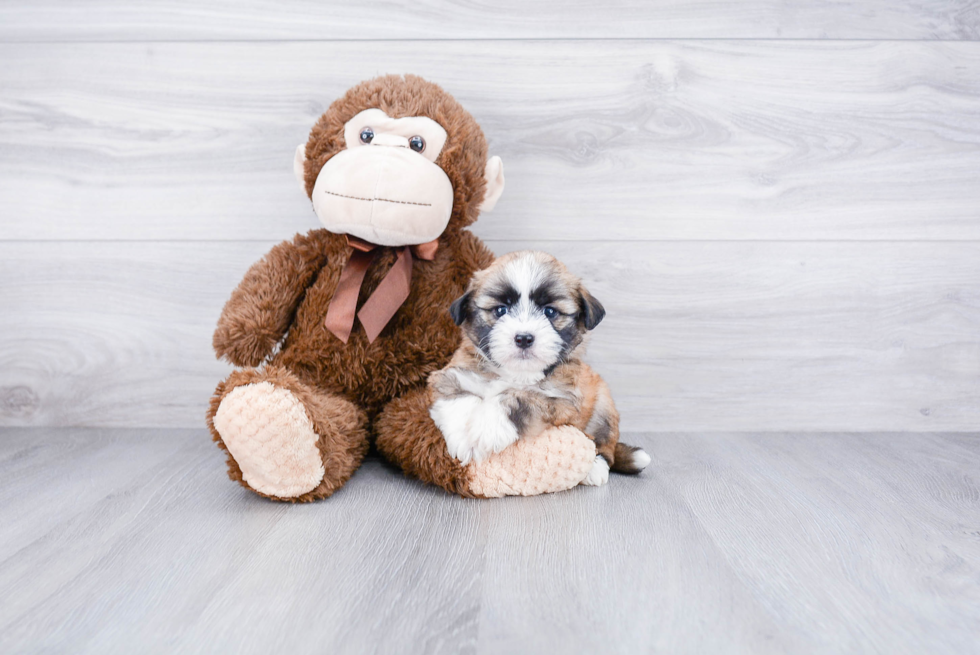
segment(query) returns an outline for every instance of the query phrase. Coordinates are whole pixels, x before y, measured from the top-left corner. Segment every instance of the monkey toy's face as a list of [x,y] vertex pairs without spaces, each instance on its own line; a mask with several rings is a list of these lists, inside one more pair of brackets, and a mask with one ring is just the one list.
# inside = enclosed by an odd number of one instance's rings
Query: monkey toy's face
[[[325,162],[317,175],[311,196],[315,212],[326,229],[333,233],[344,234],[381,246],[401,246],[422,244],[438,238],[446,228],[453,213],[454,193],[453,182],[441,166],[441,156],[450,136],[444,127],[428,116],[391,117],[379,108],[366,108],[343,123],[343,145]],[[502,164],[497,156],[486,162],[485,176],[487,187],[481,208],[488,211],[495,202],[503,188]],[[305,184],[306,144],[297,148],[294,169],[301,182]]]

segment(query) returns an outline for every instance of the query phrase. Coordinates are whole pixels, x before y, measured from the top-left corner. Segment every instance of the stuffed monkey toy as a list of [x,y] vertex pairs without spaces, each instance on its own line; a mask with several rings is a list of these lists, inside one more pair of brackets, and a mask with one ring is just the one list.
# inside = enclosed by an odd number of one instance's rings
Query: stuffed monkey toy
[[446,365],[461,340],[448,308],[463,293],[474,272],[489,265],[494,255],[467,229],[482,210],[490,211],[504,188],[501,159],[487,156],[485,136],[471,115],[439,87],[416,76],[385,76],[356,85],[330,106],[313,127],[308,142],[297,148],[294,169],[324,227],[279,244],[250,268],[222,311],[213,339],[215,352],[239,368],[217,386],[206,417],[213,439],[226,451],[230,478],[258,494],[278,501],[303,502],[328,497],[343,485],[363,461],[372,438],[381,454],[408,474],[462,496],[483,497],[550,492],[573,487],[586,477],[596,456],[594,443],[578,431],[559,428],[517,443],[484,461],[463,466],[449,455],[442,435],[429,416],[428,375]]

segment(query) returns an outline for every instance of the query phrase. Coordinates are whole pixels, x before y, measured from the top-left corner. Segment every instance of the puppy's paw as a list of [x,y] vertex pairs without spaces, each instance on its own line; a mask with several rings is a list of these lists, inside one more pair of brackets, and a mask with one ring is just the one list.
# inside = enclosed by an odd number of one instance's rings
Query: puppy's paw
[[590,471],[584,480],[579,484],[590,486],[602,486],[608,482],[610,468],[606,459],[602,455],[597,455]]
[[467,425],[474,413],[482,403],[482,399],[475,396],[467,395],[459,397],[437,400],[431,407],[429,412],[432,419],[443,434],[449,454],[465,465],[473,458],[474,450],[474,439],[470,434]]
[[[474,461],[481,462],[491,455],[502,451],[519,439],[519,434],[514,424],[509,417],[509,410],[499,395],[493,395],[484,399],[475,410],[470,417],[467,427],[471,445],[471,456]],[[459,460],[464,464],[468,461]]]

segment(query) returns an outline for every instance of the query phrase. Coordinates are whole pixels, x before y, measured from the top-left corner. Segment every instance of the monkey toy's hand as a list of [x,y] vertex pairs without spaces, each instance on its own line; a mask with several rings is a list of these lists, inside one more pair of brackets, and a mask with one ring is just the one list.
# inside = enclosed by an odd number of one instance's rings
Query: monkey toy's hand
[[213,337],[213,346],[217,355],[241,367],[255,367],[262,363],[275,348],[288,330],[298,303],[317,273],[326,262],[326,234],[314,231],[307,235],[297,235],[294,239],[275,246],[266,256],[251,267],[224,307]]

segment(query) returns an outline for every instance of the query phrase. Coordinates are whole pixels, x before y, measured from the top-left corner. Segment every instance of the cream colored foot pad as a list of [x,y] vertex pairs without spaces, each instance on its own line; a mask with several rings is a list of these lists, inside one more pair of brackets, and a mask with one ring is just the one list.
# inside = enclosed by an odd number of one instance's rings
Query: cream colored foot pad
[[313,490],[323,479],[324,469],[317,445],[318,438],[301,402],[288,390],[276,387],[268,381],[236,387],[223,399],[213,420],[215,428],[242,471],[244,480],[255,490],[268,495],[284,498],[294,497]]
[[500,497],[510,495],[522,495],[527,496],[566,490],[578,485],[589,473],[594,463],[596,452],[594,443],[576,428],[567,426],[547,429],[538,436],[519,440],[499,453],[478,464],[471,464],[472,480],[470,484],[471,492],[488,497]]

